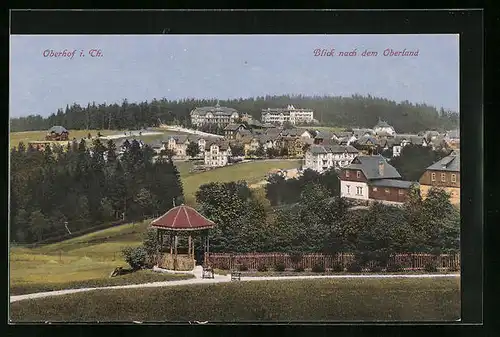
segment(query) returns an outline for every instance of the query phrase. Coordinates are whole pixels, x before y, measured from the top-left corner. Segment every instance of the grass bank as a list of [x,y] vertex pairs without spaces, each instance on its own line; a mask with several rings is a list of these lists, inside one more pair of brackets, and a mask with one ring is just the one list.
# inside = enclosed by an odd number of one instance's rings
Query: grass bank
[[100,287],[150,283],[155,282],[174,281],[194,278],[194,275],[190,274],[176,274],[160,273],[149,270],[142,270],[134,272],[110,278],[92,279],[86,280],[65,282],[53,283],[37,283],[17,284],[10,287],[10,296],[34,293],[68,289],[74,289]]
[[[44,141],[47,133],[45,129],[40,131],[32,131],[16,132],[12,132],[9,134],[10,144],[11,148],[16,146],[17,148],[19,142],[23,142],[26,146],[29,141]],[[97,136],[97,133],[100,132],[102,136],[106,136],[118,134],[123,131],[113,130],[68,130],[70,139],[74,137],[78,139],[88,136],[89,131],[93,137]]]
[[11,304],[11,320],[15,322],[63,321],[67,322],[126,321],[156,322],[161,321],[224,321],[229,322],[255,320],[263,321],[326,320],[386,320],[390,321],[405,320],[428,321],[455,320],[460,317],[460,302],[459,279],[437,278],[435,279],[333,279],[238,282],[155,288],[105,290],[15,302]]
[[244,180],[250,185],[261,181],[265,179],[270,170],[278,168],[285,169],[297,168],[301,166],[301,160],[274,160],[272,161],[258,161],[242,163],[215,169],[208,171],[190,175],[186,175],[182,178],[186,203],[186,204],[195,205],[195,194],[200,186],[209,182],[226,182]]

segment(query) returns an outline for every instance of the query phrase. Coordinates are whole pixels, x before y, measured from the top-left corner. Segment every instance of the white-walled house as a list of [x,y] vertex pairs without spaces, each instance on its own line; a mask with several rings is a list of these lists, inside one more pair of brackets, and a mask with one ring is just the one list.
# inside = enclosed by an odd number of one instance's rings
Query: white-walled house
[[393,135],[396,133],[394,128],[386,122],[379,119],[379,122],[375,126],[373,129],[376,135],[382,134]]
[[213,141],[207,142],[204,155],[204,161],[206,166],[215,167],[221,167],[227,165],[229,159],[232,155],[229,143],[228,142]]
[[304,169],[311,169],[321,173],[333,167],[336,168],[340,168],[349,165],[354,158],[359,155],[359,151],[352,146],[330,145],[311,145],[306,152],[305,157]]

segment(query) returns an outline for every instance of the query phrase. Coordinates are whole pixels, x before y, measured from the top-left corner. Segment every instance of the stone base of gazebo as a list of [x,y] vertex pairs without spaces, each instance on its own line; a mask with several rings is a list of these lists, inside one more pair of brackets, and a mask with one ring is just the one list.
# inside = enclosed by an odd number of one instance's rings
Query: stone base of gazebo
[[186,254],[177,254],[177,263],[174,269],[174,257],[169,254],[164,254],[158,263],[158,267],[165,269],[171,270],[182,271],[190,271],[194,269],[196,262],[193,258],[191,258]]

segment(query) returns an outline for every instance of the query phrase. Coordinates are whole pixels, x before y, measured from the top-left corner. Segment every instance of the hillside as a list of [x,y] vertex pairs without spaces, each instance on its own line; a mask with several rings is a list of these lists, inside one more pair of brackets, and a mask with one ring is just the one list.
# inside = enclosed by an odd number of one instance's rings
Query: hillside
[[[458,125],[458,114],[423,104],[416,104],[408,102],[396,102],[383,98],[355,95],[348,97],[319,96],[315,97],[282,95],[230,100],[219,100],[220,106],[227,106],[249,114],[260,120],[262,109],[285,107],[290,104],[298,108],[309,108],[314,110],[315,117],[322,125],[348,128],[357,127],[373,127],[380,117],[395,127],[398,133],[417,132],[430,129],[455,129]],[[45,130],[54,125],[62,125],[69,129],[135,129],[147,126],[158,126],[161,122],[169,124],[176,123],[189,125],[189,113],[193,108],[203,106],[214,106],[218,100],[203,100],[187,99],[176,101],[162,99],[149,102],[130,103],[125,99],[121,105],[116,104],[110,105],[102,104],[83,107],[76,104],[53,112],[49,117],[31,116],[11,119],[11,131]]]

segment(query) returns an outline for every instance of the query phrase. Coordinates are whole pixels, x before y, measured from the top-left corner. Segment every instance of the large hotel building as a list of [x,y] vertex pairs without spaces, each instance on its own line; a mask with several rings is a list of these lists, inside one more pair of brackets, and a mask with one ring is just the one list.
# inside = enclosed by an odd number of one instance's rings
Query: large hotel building
[[278,108],[272,109],[270,108],[262,110],[262,123],[283,124],[289,122],[294,125],[296,124],[309,123],[314,121],[313,110],[309,109],[298,109],[293,106],[294,105],[290,105],[286,108]]

